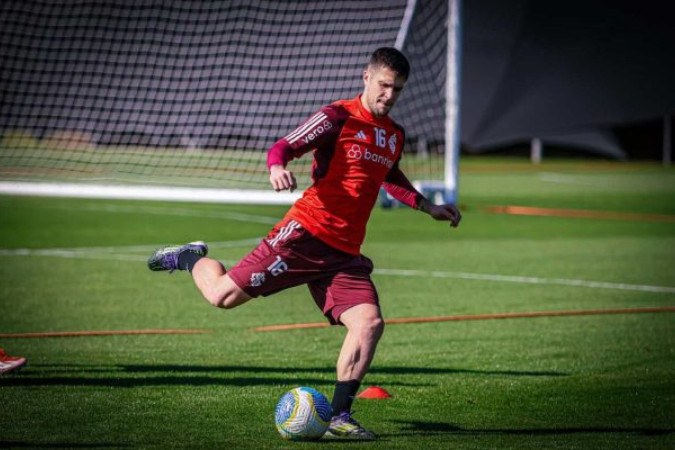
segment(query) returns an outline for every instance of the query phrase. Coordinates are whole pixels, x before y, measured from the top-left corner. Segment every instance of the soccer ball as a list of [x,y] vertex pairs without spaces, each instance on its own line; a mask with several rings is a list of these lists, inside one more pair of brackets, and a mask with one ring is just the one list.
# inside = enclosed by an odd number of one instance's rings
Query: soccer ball
[[277,430],[284,439],[293,440],[318,440],[324,435],[329,425],[332,414],[332,406],[322,393],[310,387],[298,387],[289,391],[282,396],[277,404],[275,411],[275,421]]

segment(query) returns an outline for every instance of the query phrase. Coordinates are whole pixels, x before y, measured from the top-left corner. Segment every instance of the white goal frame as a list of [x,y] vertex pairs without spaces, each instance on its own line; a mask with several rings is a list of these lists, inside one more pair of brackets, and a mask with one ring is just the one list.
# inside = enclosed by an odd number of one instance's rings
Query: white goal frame
[[[0,194],[34,196],[71,197],[82,198],[150,200],[200,202],[254,204],[292,204],[302,193],[280,193],[269,190],[232,189],[224,188],[203,188],[139,185],[13,181],[0,181]],[[444,180],[413,180],[415,185],[423,194],[437,203],[444,202],[453,203],[457,202],[458,192],[460,75],[461,51],[461,0],[448,0],[446,88]],[[396,48],[402,48],[405,42],[417,3],[417,0],[408,0],[395,43]]]

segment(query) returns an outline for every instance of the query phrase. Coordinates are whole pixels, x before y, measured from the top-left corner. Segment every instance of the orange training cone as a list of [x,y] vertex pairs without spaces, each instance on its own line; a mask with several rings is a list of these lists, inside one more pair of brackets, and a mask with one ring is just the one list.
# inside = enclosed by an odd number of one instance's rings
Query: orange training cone
[[358,396],[358,398],[369,399],[384,399],[392,397],[386,390],[378,386],[371,386],[362,391]]

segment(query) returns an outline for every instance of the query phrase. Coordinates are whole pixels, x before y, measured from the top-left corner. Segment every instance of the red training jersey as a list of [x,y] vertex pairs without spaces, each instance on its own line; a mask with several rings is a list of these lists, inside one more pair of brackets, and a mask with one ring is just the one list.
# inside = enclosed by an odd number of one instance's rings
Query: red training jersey
[[313,151],[312,184],[288,211],[283,221],[294,219],[312,234],[332,247],[350,254],[358,255],[365,236],[367,222],[383,185],[389,193],[400,201],[416,208],[422,195],[416,191],[399,167],[405,137],[403,128],[388,117],[376,118],[364,107],[359,96],[349,100],[341,100],[324,107],[291,133],[278,141],[268,150],[267,167],[278,164],[285,166],[291,159],[299,157],[309,151]]

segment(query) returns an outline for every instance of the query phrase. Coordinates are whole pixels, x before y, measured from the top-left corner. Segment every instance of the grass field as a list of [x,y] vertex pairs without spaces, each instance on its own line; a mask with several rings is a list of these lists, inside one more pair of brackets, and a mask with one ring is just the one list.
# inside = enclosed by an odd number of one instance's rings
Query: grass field
[[[332,396],[334,364],[344,331],[339,327],[270,332],[254,331],[259,326],[322,321],[305,287],[299,287],[230,311],[218,310],[201,300],[185,273],[152,273],[145,268],[146,257],[160,244],[202,239],[210,243],[212,255],[230,264],[243,256],[285,211],[285,207],[241,206],[0,196],[0,334],[18,333],[168,329],[199,330],[199,334],[126,335],[63,337],[0,337],[0,345],[10,353],[27,356],[30,364],[19,373],[0,377],[0,448],[158,448],[311,449],[353,448],[404,449],[675,449],[675,314],[667,312],[453,321],[388,325],[364,387],[377,384],[391,392],[393,399],[355,401],[356,418],[381,436],[375,443],[339,442],[292,443],[281,440],[272,424],[276,400],[289,388],[308,384]],[[675,306],[675,171],[656,166],[591,162],[546,163],[537,167],[505,160],[468,158],[462,162],[460,201],[465,214],[460,229],[452,230],[408,209],[374,210],[363,252],[376,262],[375,278],[386,319],[547,311],[576,311]],[[507,205],[629,213],[634,216],[595,219],[497,214],[487,208]]]

